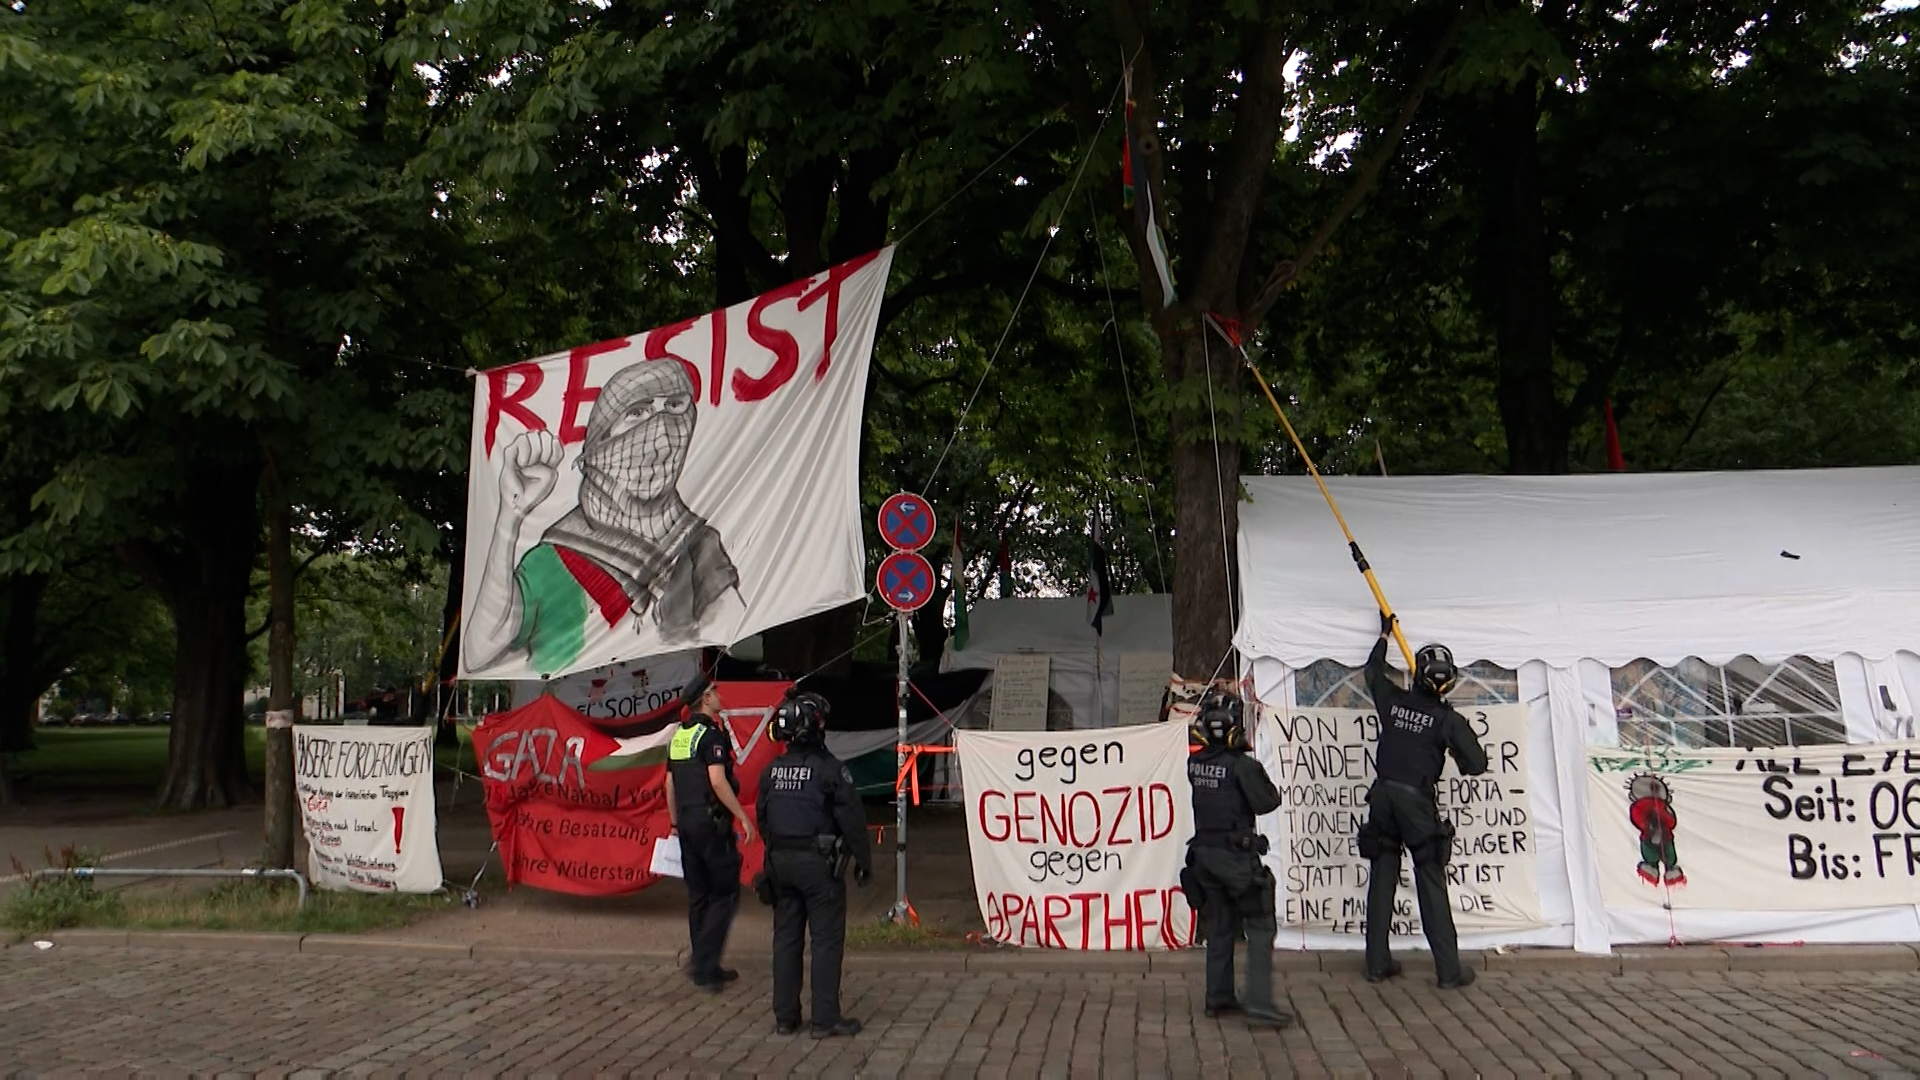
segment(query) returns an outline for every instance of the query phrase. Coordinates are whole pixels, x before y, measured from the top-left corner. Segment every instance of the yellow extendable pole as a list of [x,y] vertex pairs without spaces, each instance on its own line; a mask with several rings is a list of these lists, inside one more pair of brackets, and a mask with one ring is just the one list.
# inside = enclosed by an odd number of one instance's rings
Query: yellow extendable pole
[[[1371,568],[1313,461],[1280,405],[1269,385],[1244,349],[1236,341],[1235,346],[1239,351],[1246,366],[1255,378],[1320,490],[1348,543],[1353,560],[1363,575],[1382,614],[1390,617],[1393,612]],[[1416,666],[1412,652],[1396,620],[1391,630],[1410,671]]]

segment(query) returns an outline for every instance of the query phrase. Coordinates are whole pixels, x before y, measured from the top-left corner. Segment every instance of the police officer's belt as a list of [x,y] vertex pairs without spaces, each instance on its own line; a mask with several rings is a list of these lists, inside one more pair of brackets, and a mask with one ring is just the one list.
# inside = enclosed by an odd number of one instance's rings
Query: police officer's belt
[[1197,831],[1191,843],[1193,847],[1249,850],[1257,841],[1256,834],[1250,831]]
[[1432,797],[1434,793],[1434,785],[1416,785],[1388,779],[1380,779],[1376,782],[1387,787],[1405,791],[1420,797]]
[[772,850],[818,852],[819,846],[815,836],[809,836],[800,837],[767,837],[767,847]]

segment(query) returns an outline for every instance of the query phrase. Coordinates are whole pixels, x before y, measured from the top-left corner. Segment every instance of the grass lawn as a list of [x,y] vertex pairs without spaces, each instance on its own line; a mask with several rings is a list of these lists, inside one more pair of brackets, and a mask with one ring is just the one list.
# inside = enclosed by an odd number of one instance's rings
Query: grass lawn
[[[164,726],[128,727],[48,728],[35,731],[36,750],[15,755],[12,767],[25,792],[37,793],[119,789],[157,790],[165,770],[169,730]],[[264,727],[246,727],[244,750],[249,781],[257,788],[263,783]],[[477,773],[469,732],[461,729],[459,749],[436,748],[436,765],[443,769],[459,768],[471,774]]]
[[206,890],[188,887],[158,892],[97,888],[92,882],[69,879],[43,880],[8,892],[0,907],[0,925],[16,940],[35,933],[68,928],[106,928],[144,930],[184,929],[318,933],[359,933],[405,925],[423,913],[455,906],[459,901],[452,894],[390,895],[312,891],[304,908],[298,906],[297,887],[287,882],[235,881]]

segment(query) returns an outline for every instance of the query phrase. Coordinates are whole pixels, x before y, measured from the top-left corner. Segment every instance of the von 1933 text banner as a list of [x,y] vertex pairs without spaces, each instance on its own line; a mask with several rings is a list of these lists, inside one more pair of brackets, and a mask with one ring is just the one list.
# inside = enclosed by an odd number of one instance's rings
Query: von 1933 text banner
[[1590,812],[1604,899],[1611,906],[1810,911],[1920,904],[1920,741],[1750,750],[1653,747],[1641,750],[1589,748]]
[[346,891],[428,893],[442,886],[433,785],[433,728],[348,727],[301,725],[294,728],[296,790],[309,849],[309,878],[317,888]]
[[[635,892],[658,880],[650,869],[654,844],[669,833],[670,815],[663,796],[667,750],[678,720],[663,718],[653,730],[622,739],[611,738],[553,696],[544,696],[519,709],[490,716],[474,731],[474,742],[486,792],[488,814],[508,882],[581,895],[613,895]],[[780,751],[768,734],[768,720],[788,683],[721,683],[722,718],[735,747],[741,803],[751,808],[763,769]],[[758,841],[743,849],[743,883],[758,872],[764,853]]]
[[[1282,792],[1283,803],[1277,818],[1278,840],[1268,858],[1283,889],[1284,924],[1353,935],[1363,934],[1369,865],[1358,853],[1357,831],[1368,815],[1367,796],[1374,779],[1379,724],[1373,711],[1342,709],[1262,710],[1262,760]],[[1508,930],[1541,926],[1524,705],[1461,708],[1487,753],[1490,769],[1480,777],[1461,777],[1449,763],[1437,789],[1440,812],[1456,829],[1448,875],[1455,922],[1464,931]],[[1403,885],[1396,895],[1393,934],[1418,936],[1423,933],[1411,884],[1411,859],[1403,856]]]
[[1194,917],[1177,882],[1193,830],[1185,729],[1173,724],[1155,724],[1100,732],[955,732],[956,749],[965,783],[969,846],[977,895],[988,935],[998,941],[1028,947],[1104,951],[1180,949],[1192,943]]
[[870,357],[893,248],[853,259],[735,306],[644,332],[484,372],[474,381],[460,667],[462,678],[536,680],[701,646],[732,644],[761,630],[857,600],[867,592],[858,478],[859,439]]

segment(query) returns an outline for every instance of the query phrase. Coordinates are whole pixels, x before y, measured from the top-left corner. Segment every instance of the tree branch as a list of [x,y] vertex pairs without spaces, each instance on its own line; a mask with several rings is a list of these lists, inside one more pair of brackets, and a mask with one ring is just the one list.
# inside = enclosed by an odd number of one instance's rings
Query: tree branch
[[1462,4],[1438,41],[1432,55],[1410,88],[1393,123],[1384,131],[1372,152],[1354,171],[1354,180],[1336,208],[1325,218],[1305,245],[1291,258],[1277,261],[1241,319],[1249,332],[1258,326],[1286,286],[1303,275],[1325,248],[1336,231],[1374,188],[1385,165],[1394,155],[1424,96],[1470,17],[1472,5]]
[[1737,371],[1737,366],[1728,372],[1710,392],[1695,415],[1687,431],[1665,465],[1664,471],[1672,471],[1678,462],[1684,450],[1701,425],[1705,416],[1717,397],[1729,384]]

